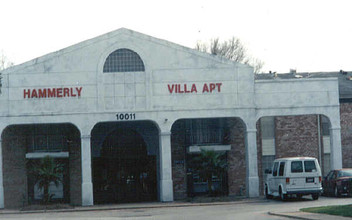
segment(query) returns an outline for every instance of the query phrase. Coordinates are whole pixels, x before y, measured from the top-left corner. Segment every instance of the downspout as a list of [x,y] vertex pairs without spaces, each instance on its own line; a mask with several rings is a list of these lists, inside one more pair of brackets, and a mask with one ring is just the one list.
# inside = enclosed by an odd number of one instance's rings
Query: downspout
[[322,166],[322,157],[321,153],[322,155],[321,142],[321,130],[320,117],[322,116],[318,115],[317,118],[318,130],[317,128],[318,132],[318,145],[319,157],[319,161],[321,168]]

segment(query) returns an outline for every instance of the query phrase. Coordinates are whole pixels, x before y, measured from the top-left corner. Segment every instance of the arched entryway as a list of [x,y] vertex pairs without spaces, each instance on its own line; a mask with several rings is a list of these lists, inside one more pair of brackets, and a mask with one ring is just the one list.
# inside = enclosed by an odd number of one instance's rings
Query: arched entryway
[[73,205],[81,205],[81,152],[80,133],[75,125],[68,123],[62,123],[56,124],[52,123],[50,124],[28,124],[10,125],[4,129],[1,135],[2,143],[3,177],[5,208],[15,208],[42,203],[43,191],[36,182],[43,177],[37,176],[36,178],[30,171],[31,169],[30,164],[40,160],[48,156],[52,158],[55,164],[62,166],[62,171],[59,175],[59,180],[56,186],[52,181],[49,188],[52,203],[69,203]]
[[[261,117],[257,122],[258,142],[258,163],[260,186],[263,186],[267,176],[265,170],[272,168],[273,162],[276,158],[289,157],[301,157],[305,156],[314,157],[318,159],[322,171],[322,175],[326,176],[331,169],[330,160],[331,147],[330,142],[330,133],[329,129],[330,125],[330,119],[324,115],[293,115],[279,116],[269,116]],[[264,187],[260,188],[262,195]]]
[[137,202],[150,201],[157,201],[157,148],[158,144],[157,137],[157,130],[150,122],[138,123],[129,122],[131,123],[102,123],[97,125],[93,131],[92,139],[93,145],[92,165],[93,177],[94,204],[100,204]]
[[[181,200],[190,197],[198,196],[206,194],[220,196],[228,195],[233,196],[241,196],[245,195],[246,176],[245,145],[245,126],[243,122],[240,118],[233,117],[229,118],[207,118],[179,119],[173,125],[171,130],[172,168],[174,194],[175,200]],[[213,192],[209,193],[209,179],[204,178],[204,170],[194,165],[194,161],[203,160],[201,153],[202,150],[211,151],[219,155],[216,163],[222,163],[227,165],[225,171],[218,169],[212,173],[211,186]]]

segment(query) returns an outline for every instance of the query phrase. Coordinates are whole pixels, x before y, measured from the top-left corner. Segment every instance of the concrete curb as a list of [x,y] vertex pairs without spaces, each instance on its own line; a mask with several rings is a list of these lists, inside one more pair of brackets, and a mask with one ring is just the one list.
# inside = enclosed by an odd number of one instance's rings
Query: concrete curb
[[269,215],[277,216],[282,217],[290,218],[294,219],[309,220],[317,220],[315,219],[305,217],[303,217],[292,215],[281,213],[268,212]]
[[123,204],[125,205],[100,206],[78,207],[71,208],[67,209],[58,209],[36,210],[30,210],[26,211],[16,210],[5,210],[7,209],[0,210],[0,215],[13,214],[30,214],[47,213],[70,212],[77,212],[100,211],[119,210],[136,209],[140,209],[163,208],[183,207],[202,206],[215,206],[224,205],[241,204],[248,203],[267,202],[264,200],[259,200],[255,199],[253,200],[232,201],[230,202],[218,202],[196,203],[166,203],[144,204],[133,204],[129,205]]

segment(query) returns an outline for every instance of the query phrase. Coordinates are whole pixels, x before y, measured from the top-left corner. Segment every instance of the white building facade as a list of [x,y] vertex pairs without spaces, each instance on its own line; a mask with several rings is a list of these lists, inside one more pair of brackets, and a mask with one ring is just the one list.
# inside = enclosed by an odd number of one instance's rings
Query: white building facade
[[[2,84],[0,98],[0,153],[0,208],[16,206],[22,198],[11,202],[11,184],[29,184],[30,180],[9,182],[11,172],[5,170],[16,170],[24,162],[19,162],[10,166],[7,155],[15,158],[14,147],[24,145],[24,159],[39,158],[46,154],[59,158],[71,158],[67,166],[71,167],[68,193],[71,200],[78,200],[76,204],[87,206],[95,204],[96,190],[93,186],[94,179],[93,158],[102,154],[102,146],[107,143],[107,136],[117,137],[126,128],[136,131],[143,139],[140,143],[146,145],[146,155],[155,159],[156,200],[166,202],[174,200],[172,169],[171,135],[173,123],[181,119],[224,118],[236,118],[244,125],[245,145],[246,192],[248,197],[258,197],[260,189],[257,160],[257,122],[260,118],[269,116],[304,115],[324,115],[330,120],[331,168],[342,168],[338,83],[336,78],[284,80],[280,79],[266,80],[255,80],[252,67],[203,53],[126,29],[120,29],[115,31],[10,68],[2,72]],[[77,133],[74,138],[78,147],[74,159],[70,150],[52,150],[54,145],[49,143],[54,134],[46,133],[46,125],[59,126],[60,138],[64,131],[71,130]],[[46,147],[51,147],[49,151],[38,148],[42,136],[47,142]],[[71,147],[72,138],[58,139],[58,143],[63,140]],[[23,187],[24,191],[18,194],[30,194],[28,187]],[[28,138],[22,142],[17,139],[12,141],[12,137]],[[111,134],[114,129],[121,129],[120,133]],[[41,136],[39,130],[46,134]],[[70,131],[65,137],[71,136]],[[38,150],[28,150],[32,147]],[[79,174],[73,173],[79,169]],[[100,159],[97,164],[103,163]]]

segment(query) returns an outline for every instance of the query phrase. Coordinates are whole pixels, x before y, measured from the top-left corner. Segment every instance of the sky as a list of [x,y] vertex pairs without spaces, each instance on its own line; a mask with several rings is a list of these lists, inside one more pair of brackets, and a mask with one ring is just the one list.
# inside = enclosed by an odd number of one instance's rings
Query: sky
[[234,36],[240,38],[250,55],[264,62],[263,72],[270,71],[284,73],[294,69],[299,72],[337,71],[341,70],[352,71],[352,60],[350,56],[352,49],[352,18],[351,11],[352,1],[348,0],[204,0],[179,0],[175,1],[161,0],[59,0],[0,0],[0,50],[17,65],[30,60],[123,27],[155,37],[173,42],[193,49],[198,41],[207,42],[211,39],[218,37],[222,40],[226,40]]

